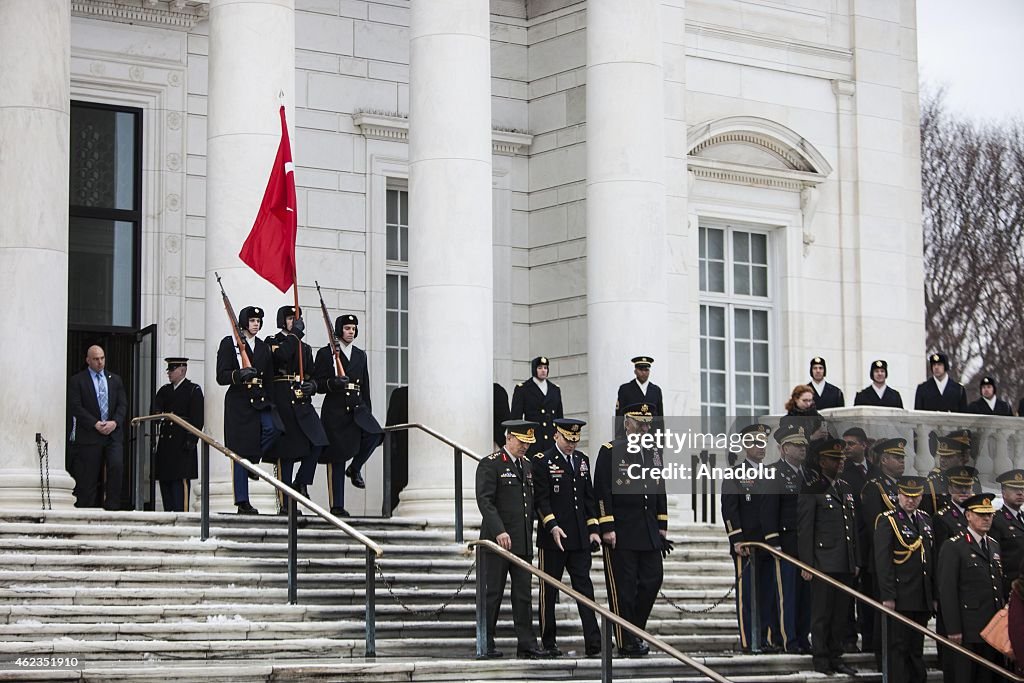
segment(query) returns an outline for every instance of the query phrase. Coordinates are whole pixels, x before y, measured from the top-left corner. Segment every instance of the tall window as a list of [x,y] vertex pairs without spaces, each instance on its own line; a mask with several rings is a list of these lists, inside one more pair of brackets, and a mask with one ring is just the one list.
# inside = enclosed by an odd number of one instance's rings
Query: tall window
[[87,103],[73,102],[71,107],[70,146],[69,273],[69,325],[73,328],[136,328],[138,320],[139,255],[141,227],[141,110]]
[[386,359],[387,363],[386,386],[388,401],[394,388],[408,384],[408,190],[401,188],[388,188],[386,195],[386,240],[387,262],[386,289]]
[[[770,410],[769,378],[771,337],[769,321],[772,308],[768,234],[729,226],[702,226],[699,230],[701,396],[702,417],[714,419],[729,416],[753,416],[767,414]],[[713,424],[716,429],[729,425]]]

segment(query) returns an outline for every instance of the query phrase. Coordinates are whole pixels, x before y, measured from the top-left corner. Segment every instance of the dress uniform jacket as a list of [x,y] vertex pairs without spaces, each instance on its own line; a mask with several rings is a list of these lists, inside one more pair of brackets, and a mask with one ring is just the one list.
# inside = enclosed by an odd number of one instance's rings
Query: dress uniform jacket
[[[732,545],[741,542],[765,542],[762,507],[767,491],[767,479],[751,479],[735,478],[723,480],[721,498],[722,514],[730,544],[730,553],[736,555]],[[734,467],[733,472],[741,472],[749,468],[750,463],[743,462]]]
[[974,414],[1004,416],[1014,416],[1010,404],[1006,401],[997,397],[994,403],[994,407],[990,408],[984,398],[979,398],[968,405],[966,412]]
[[498,383],[493,383],[493,441],[496,446],[500,448],[505,442],[505,428],[501,425],[510,419],[509,398],[507,391]]
[[898,489],[896,481],[880,473],[865,484],[861,492],[862,517],[865,525],[872,535],[880,514],[896,509],[898,502]]
[[794,557],[799,557],[799,549],[797,540],[798,528],[798,501],[803,488],[818,479],[818,475],[812,471],[802,467],[798,472],[786,462],[779,460],[770,466],[775,472],[770,489],[771,493],[766,496],[762,504],[765,542],[780,547],[782,551]]
[[547,550],[559,550],[550,532],[556,525],[566,533],[566,538],[562,539],[562,548],[566,551],[590,550],[589,535],[599,533],[597,505],[591,478],[589,457],[581,451],[575,450],[571,457],[577,463],[576,470],[556,446],[552,446],[543,453],[535,455],[532,460],[534,491],[538,520],[537,547]]
[[[595,469],[594,487],[598,508],[600,533],[616,532],[616,549],[644,551],[662,549],[660,530],[667,530],[668,521],[667,502],[663,479],[656,484],[647,479],[647,484],[639,480],[633,480],[626,474],[630,465],[639,464],[643,467],[661,467],[660,454],[647,450],[634,454],[627,453],[625,438],[602,444]],[[626,493],[629,487],[635,487],[636,492]]]
[[1004,577],[1004,588],[1008,596],[1011,582],[1018,577],[1018,572],[1024,553],[1024,511],[1016,514],[1005,505],[994,514],[992,526],[988,535],[997,540],[1002,552],[1002,562]]
[[230,450],[254,463],[259,462],[262,456],[260,410],[273,410],[276,418],[275,422],[281,422],[266,392],[266,388],[273,375],[272,355],[269,347],[259,338],[254,338],[250,353],[252,366],[257,372],[257,378],[262,381],[262,386],[252,386],[236,383],[236,372],[241,368],[238,352],[233,335],[222,338],[217,355],[217,384],[229,387],[225,393],[224,424],[225,444]]
[[530,379],[525,382],[517,384],[513,392],[510,414],[510,419],[516,420],[523,419],[536,423],[536,442],[530,446],[526,454],[530,457],[547,450],[553,445],[553,437],[555,430],[554,420],[564,418],[560,388],[548,379],[547,383],[547,394],[543,392],[534,380]]
[[476,497],[482,516],[480,539],[495,541],[499,534],[508,533],[511,538],[511,552],[521,557],[531,558],[533,553],[533,537],[534,502],[533,473],[529,460],[522,459],[522,475],[517,467],[515,458],[503,449],[481,460],[478,465],[476,475]]
[[[323,426],[312,404],[312,395],[307,395],[298,388],[297,383],[303,379],[311,377],[314,369],[312,349],[293,334],[280,330],[276,335],[266,339],[273,357],[274,375],[270,388],[270,394],[277,408],[285,429],[268,453],[267,458],[272,460],[299,461],[311,455],[311,446],[326,446],[328,442]],[[303,368],[306,378],[298,378],[300,348],[303,355]]]
[[818,394],[817,390],[813,383],[808,384],[810,385],[814,394],[814,403],[816,408],[820,410],[845,406],[845,399],[842,391],[836,386],[826,381],[823,386],[822,393]]
[[[168,480],[193,479],[198,478],[197,445],[197,438],[188,433],[181,427],[168,421],[163,421],[160,426],[159,439],[156,452],[155,480]],[[204,397],[201,388],[185,377],[176,388],[170,382],[157,391],[153,404],[153,413],[172,413],[186,420],[194,427],[201,430],[204,424]]]
[[806,486],[798,501],[798,537],[799,559],[817,569],[830,574],[852,574],[862,563],[857,531],[856,509],[854,493],[847,483],[840,478],[830,482],[824,475]]
[[980,633],[999,609],[1005,604],[1002,570],[1001,551],[998,541],[988,536],[988,551],[983,550],[969,530],[945,542],[939,552],[938,569],[938,598],[947,633],[962,634],[964,643],[979,644],[983,642]]
[[648,382],[646,395],[635,379],[620,386],[618,390],[615,415],[621,417],[624,413],[624,409],[632,405],[645,403],[649,405],[652,414],[656,417],[664,416],[663,398],[661,388],[652,382]]
[[904,408],[901,396],[899,392],[887,386],[880,399],[873,385],[869,385],[855,395],[854,406],[870,406],[900,408]]
[[965,513],[954,504],[950,503],[932,518],[935,537],[934,546],[937,555],[940,551],[945,541],[967,531],[967,522]]
[[321,410],[321,417],[329,443],[320,456],[320,461],[326,463],[341,463],[356,457],[360,450],[362,433],[383,434],[381,427],[372,414],[367,356],[363,350],[351,345],[351,357],[347,360],[342,353],[342,362],[348,381],[343,388],[335,390],[328,385],[330,378],[338,376],[331,346],[327,345],[318,350],[314,365],[314,374],[317,384],[318,391],[326,394]]
[[967,412],[967,400],[965,387],[951,378],[947,378],[945,389],[940,395],[935,379],[930,378],[919,384],[916,391],[914,409],[918,410],[944,412],[958,412],[963,413]]
[[932,516],[949,505],[950,501],[948,493],[948,482],[940,468],[934,467],[929,473],[926,479],[924,492],[922,501],[919,509]]
[[933,607],[933,583],[935,579],[933,544],[933,531],[930,517],[919,509],[910,514],[898,507],[882,514],[879,518],[873,534],[874,564],[879,601],[893,600],[896,604],[896,609],[902,612],[931,612]]

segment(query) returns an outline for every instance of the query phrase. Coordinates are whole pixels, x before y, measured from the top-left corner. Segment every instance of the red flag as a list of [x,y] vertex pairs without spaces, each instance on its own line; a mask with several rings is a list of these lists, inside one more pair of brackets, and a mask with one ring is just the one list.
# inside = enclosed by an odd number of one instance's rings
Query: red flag
[[293,285],[295,280],[295,250],[297,227],[296,200],[293,166],[285,115],[285,106],[280,107],[282,134],[276,157],[259,211],[253,226],[239,254],[242,261],[284,293]]

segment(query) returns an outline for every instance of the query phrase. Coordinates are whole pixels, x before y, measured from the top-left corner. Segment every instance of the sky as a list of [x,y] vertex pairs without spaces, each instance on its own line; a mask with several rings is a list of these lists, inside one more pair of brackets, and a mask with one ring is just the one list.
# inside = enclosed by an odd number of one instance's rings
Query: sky
[[930,86],[944,84],[946,88],[946,101],[951,110],[968,116],[977,121],[998,122],[1013,118],[1024,120],[1024,0],[917,0],[919,73],[922,84]]

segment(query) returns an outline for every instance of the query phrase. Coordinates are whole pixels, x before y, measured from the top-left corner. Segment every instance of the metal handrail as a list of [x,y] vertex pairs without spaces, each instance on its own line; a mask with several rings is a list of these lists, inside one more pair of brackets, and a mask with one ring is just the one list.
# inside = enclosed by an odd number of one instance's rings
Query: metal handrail
[[[1008,680],[1024,683],[1024,678],[1013,673],[918,623],[894,610],[887,607],[871,598],[784,552],[763,542],[750,541],[738,543],[738,547],[765,551],[811,574],[814,578],[822,580],[831,586],[848,594],[852,597],[908,627],[972,660],[977,664],[984,666]],[[882,619],[883,668],[888,666],[887,651],[888,647],[887,628],[888,619]],[[759,630],[760,626],[757,619],[753,619],[753,627]],[[888,680],[888,672],[883,670],[883,681]],[[756,564],[751,560],[750,566],[754,572]],[[752,607],[757,603],[752,598]],[[755,638],[753,643],[760,643]]]
[[635,625],[567,585],[541,570],[490,540],[482,539],[468,543],[469,548],[477,548],[477,655],[483,655],[486,650],[486,634],[487,622],[483,597],[486,592],[485,588],[483,564],[483,552],[487,551],[495,553],[521,568],[526,570],[542,581],[556,588],[586,607],[601,615],[603,639],[602,656],[602,682],[610,682],[612,670],[611,635],[610,622],[651,644],[680,662],[689,666],[717,683],[731,683],[730,680],[698,661],[684,654],[666,642]]
[[372,540],[297,491],[230,450],[179,416],[171,413],[161,413],[136,417],[130,421],[133,428],[147,421],[167,420],[177,425],[202,442],[201,457],[201,541],[209,539],[209,451],[212,446],[254,476],[267,483],[287,497],[288,504],[288,604],[297,604],[297,502],[365,547],[366,576],[365,651],[366,656],[375,656],[375,596],[376,578],[375,574],[376,558],[384,554],[383,548]]
[[384,441],[382,515],[386,518],[391,518],[391,435],[396,432],[405,430],[418,429],[453,448],[454,458],[454,469],[455,527],[456,543],[464,543],[462,476],[462,455],[467,456],[477,462],[481,461],[483,457],[433,429],[420,423],[405,423],[382,427],[385,436]]

